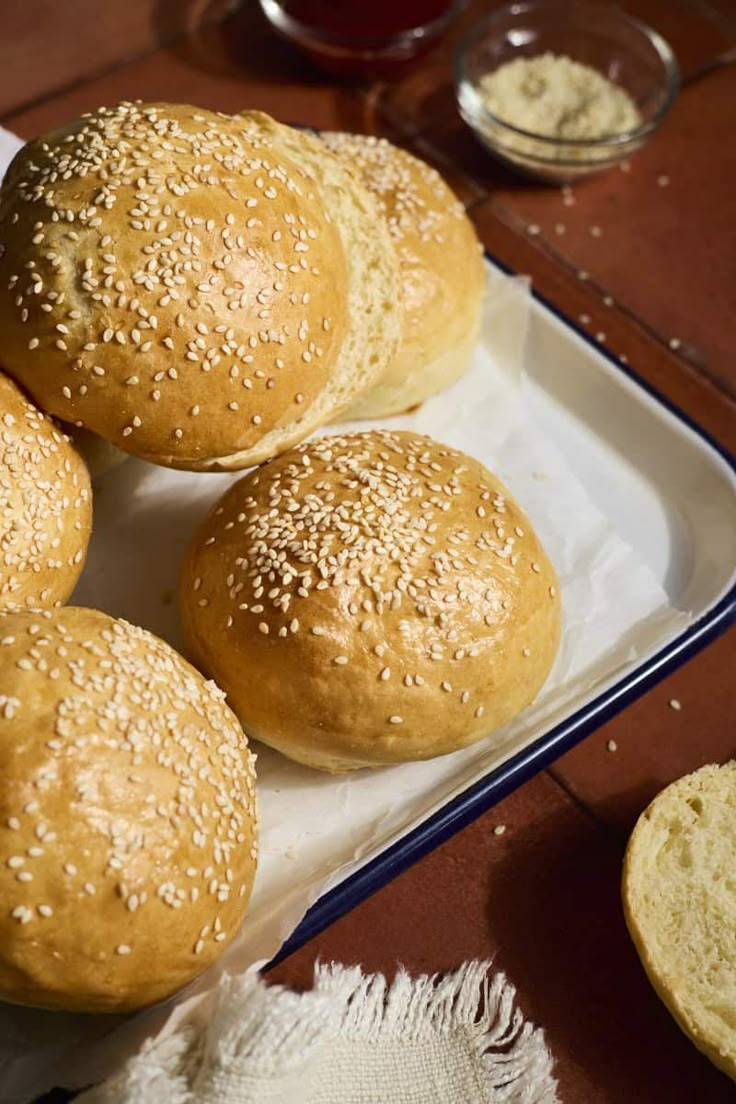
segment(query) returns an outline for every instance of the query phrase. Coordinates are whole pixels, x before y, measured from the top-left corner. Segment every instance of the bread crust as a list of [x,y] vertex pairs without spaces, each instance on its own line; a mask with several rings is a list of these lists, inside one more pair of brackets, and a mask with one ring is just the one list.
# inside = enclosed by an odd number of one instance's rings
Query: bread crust
[[84,565],[92,527],[92,495],[89,476],[83,461],[59,427],[32,404],[10,379],[0,374],[0,610],[13,607],[47,608],[63,604],[70,596]]
[[194,661],[219,681],[248,733],[300,762],[324,770],[339,771],[443,755],[489,735],[533,700],[550,670],[558,646],[561,618],[556,576],[527,518],[495,477],[466,455],[410,433],[374,432],[323,438],[300,446],[241,479],[220,500],[193,538],[183,566],[180,597],[185,636]]
[[[89,429],[119,448],[155,463],[196,470],[246,467],[299,441],[381,373],[399,332],[395,263],[380,230],[364,257],[355,253],[361,230],[376,218],[372,203],[351,175],[324,151],[325,168],[315,167],[309,138],[255,111],[230,117],[186,105],[125,103],[89,114],[26,145],[15,157],[0,191],[0,361],[44,409],[70,423]],[[365,299],[370,315],[355,314],[354,303]]]
[[652,986],[685,1034],[721,1070],[736,1080],[736,911],[733,892],[734,841],[736,834],[736,760],[722,765],[709,764],[667,786],[641,815],[629,841],[625,857],[622,882],[622,900],[627,927]]
[[245,913],[256,868],[254,769],[246,738],[219,690],[154,635],[95,610],[67,607],[62,610],[0,614],[0,687],[13,687],[0,698],[0,999],[17,1003],[83,1012],[120,1012],[142,1007],[170,995],[206,968],[235,936]]
[[467,368],[478,338],[485,287],[482,248],[465,210],[441,175],[425,162],[384,139],[363,135],[322,132],[322,141],[355,172],[366,189],[374,196],[381,216],[386,225],[399,266],[402,306],[402,328],[399,348],[374,386],[351,404],[348,417],[373,418],[402,413],[452,384]]

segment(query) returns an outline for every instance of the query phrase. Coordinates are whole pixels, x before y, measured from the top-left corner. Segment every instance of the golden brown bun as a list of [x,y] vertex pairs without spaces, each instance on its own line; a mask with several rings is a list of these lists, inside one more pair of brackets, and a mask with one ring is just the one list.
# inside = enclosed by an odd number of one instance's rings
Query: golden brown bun
[[0,609],[16,606],[42,608],[62,605],[71,594],[84,565],[92,525],[92,497],[89,477],[83,461],[57,426],[32,405],[10,380],[0,373]]
[[431,757],[451,752],[488,735],[532,701],[550,670],[560,639],[560,611],[555,574],[529,522],[497,479],[473,459],[422,436],[378,431],[320,439],[300,446],[241,479],[223,497],[196,534],[186,556],[181,583],[181,608],[186,637],[195,661],[224,688],[248,733],[306,765],[332,771]]
[[233,938],[245,913],[256,867],[253,761],[244,735],[220,693],[165,643],[145,631],[94,610],[70,607],[58,611],[5,613],[0,618],[0,686],[11,691],[0,699],[0,1000],[77,1011],[126,1011],[169,996],[208,966]]
[[365,187],[374,195],[389,231],[399,264],[403,304],[403,324],[400,348],[374,387],[351,404],[347,417],[377,417],[404,412],[453,383],[467,368],[478,337],[485,286],[482,249],[464,209],[442,177],[426,163],[387,141],[370,136],[323,132],[322,141],[350,167],[354,169]]
[[624,865],[622,893],[627,926],[652,985],[678,1023],[696,1046],[719,1068],[736,1080],[736,896],[734,878],[736,847],[736,760],[720,766],[708,765],[664,788],[640,817],[629,842]]
[[[313,140],[255,111],[231,117],[184,105],[124,103],[83,117],[26,145],[15,157],[0,191],[0,359],[44,409],[145,460],[190,469],[246,467],[299,441],[379,376],[398,341],[397,271],[386,231],[376,230],[375,205],[350,172]],[[322,153],[315,167],[314,146]]]
[[[305,437],[315,429],[344,413],[355,397],[370,389],[383,374],[399,347],[402,326],[401,281],[397,256],[392,248],[388,231],[378,215],[375,199],[338,157],[325,150],[324,144],[310,134],[273,123],[268,117],[258,114],[258,119],[267,119],[271,127],[277,127],[283,148],[318,182],[320,195],[342,238],[347,266],[348,326],[336,367],[327,385],[287,437],[282,430],[266,434],[247,456],[248,464],[261,463]],[[246,466],[240,463],[228,465],[233,468]]]

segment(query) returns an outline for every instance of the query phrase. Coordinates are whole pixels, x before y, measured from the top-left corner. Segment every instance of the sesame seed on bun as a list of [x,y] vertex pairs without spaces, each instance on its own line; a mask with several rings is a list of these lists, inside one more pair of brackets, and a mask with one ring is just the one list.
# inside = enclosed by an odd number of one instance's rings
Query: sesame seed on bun
[[533,700],[549,673],[559,643],[561,614],[555,573],[529,521],[501,483],[478,462],[431,439],[404,432],[372,432],[322,438],[299,446],[240,479],[219,501],[194,537],[183,565],[180,598],[185,633],[194,662],[219,682],[248,733],[302,763],[332,772],[432,757],[466,746],[499,728]]
[[380,215],[386,224],[399,266],[402,307],[401,344],[377,382],[351,404],[348,417],[373,418],[404,412],[452,384],[467,368],[478,338],[485,287],[485,277],[481,245],[465,210],[441,175],[424,161],[384,139],[358,134],[322,132],[321,139],[356,175],[375,199]]
[[60,605],[70,597],[84,564],[92,523],[92,498],[88,473],[84,463],[61,430],[29,401],[11,381],[0,373],[0,610],[10,607],[44,608]]
[[245,736],[219,691],[162,641],[147,632],[95,610],[70,607],[52,611],[11,611],[0,615],[0,889],[0,999],[21,1004],[77,1011],[117,1012],[134,1009],[167,997],[206,968],[235,936],[245,913],[256,867],[254,767]]
[[0,191],[0,361],[44,409],[140,458],[188,470],[247,467],[290,446],[335,415],[380,375],[397,345],[400,324],[397,264],[373,201],[350,172],[314,138],[253,111],[230,117],[186,105],[123,103],[85,116],[24,146],[13,161]]

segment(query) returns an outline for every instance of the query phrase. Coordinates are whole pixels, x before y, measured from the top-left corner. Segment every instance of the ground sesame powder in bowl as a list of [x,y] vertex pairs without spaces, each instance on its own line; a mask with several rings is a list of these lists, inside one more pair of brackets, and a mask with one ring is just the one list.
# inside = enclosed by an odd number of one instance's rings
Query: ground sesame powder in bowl
[[494,156],[527,175],[553,182],[563,182],[596,173],[634,154],[655,131],[673,103],[679,86],[678,68],[670,47],[656,32],[617,10],[578,0],[531,0],[499,9],[474,27],[458,50],[456,61],[456,92],[461,115]]
[[[547,52],[533,57],[520,57],[504,64],[498,69],[483,76],[478,85],[486,111],[518,129],[555,139],[596,140],[623,135],[636,130],[642,123],[641,114],[629,93],[592,67],[577,62],[566,56]],[[566,146],[564,156],[574,158],[576,147]]]

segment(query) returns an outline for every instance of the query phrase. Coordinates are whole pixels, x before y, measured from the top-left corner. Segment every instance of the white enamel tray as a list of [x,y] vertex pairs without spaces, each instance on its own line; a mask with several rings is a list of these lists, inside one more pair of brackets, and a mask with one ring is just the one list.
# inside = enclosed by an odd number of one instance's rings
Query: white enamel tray
[[[657,577],[673,606],[689,613],[689,622],[666,633],[653,653],[645,655],[620,678],[613,668],[604,688],[578,698],[552,727],[517,748],[464,790],[342,880],[316,902],[274,961],[282,958],[532,776],[659,681],[736,621],[736,458],[630,369],[539,296],[534,294],[525,357],[526,397],[538,425],[555,445],[608,520]],[[487,254],[488,263],[499,272],[503,268]]]
[[[497,469],[530,512],[544,542],[564,560],[564,542],[554,530],[566,522],[544,511],[544,493],[530,476],[555,480],[563,469],[572,474],[579,505],[594,502],[601,531],[630,567],[616,576],[632,592],[621,599],[642,603],[641,627],[635,619],[606,664],[605,629],[597,638],[600,655],[595,671],[566,683],[564,666],[531,709],[513,723],[507,740],[490,740],[431,764],[413,764],[336,779],[293,765],[267,749],[258,749],[264,855],[246,925],[220,961],[180,996],[113,1029],[111,1021],[80,1024],[59,1014],[5,1011],[16,1038],[9,1051],[0,1048],[0,1080],[20,1090],[20,1100],[53,1084],[79,1085],[104,1079],[148,1035],[162,1029],[176,1004],[209,990],[221,970],[238,971],[254,961],[283,957],[556,758],[725,629],[736,617],[736,465],[721,447],[629,370],[536,297],[530,297],[489,258],[489,286],[512,296],[492,320],[497,332],[511,319],[495,355],[499,364],[524,354],[523,377],[511,387],[525,419],[523,434],[550,444],[556,460],[548,474]],[[88,563],[73,601],[96,606],[150,628],[178,644],[175,590],[178,561],[191,532],[230,477],[171,473],[132,461],[103,479],[95,491],[95,529]],[[490,465],[497,442],[507,462],[513,457],[487,414],[493,355],[482,347],[467,378],[436,402],[445,414],[446,442],[466,447]],[[519,341],[511,317],[516,299],[523,300],[525,343]],[[432,414],[430,402],[422,410],[417,430],[430,431]],[[620,598],[607,593],[608,617]],[[651,591],[661,606],[652,620]]]
[[[290,764],[268,749],[258,748],[263,848],[256,891],[244,929],[223,961],[229,970],[275,954],[283,940],[291,949],[551,761],[726,626],[736,607],[736,472],[724,452],[626,369],[489,260],[489,292],[484,333],[471,370],[463,380],[407,418],[387,420],[388,427],[404,425],[471,452],[504,478],[529,512],[561,575],[564,621],[563,652],[578,652],[576,662],[563,655],[537,703],[499,735],[443,760],[333,778]],[[95,531],[85,572],[73,602],[95,606],[149,628],[180,647],[175,591],[182,550],[207,509],[234,477],[173,472],[130,461],[95,487]],[[597,535],[607,550],[599,581],[581,598],[589,563],[594,575]],[[565,531],[581,511],[590,517],[577,525],[575,554],[566,549]],[[617,606],[629,603],[627,617],[617,619]],[[561,497],[558,513],[549,506],[553,496]],[[611,570],[610,558],[623,561]]]

